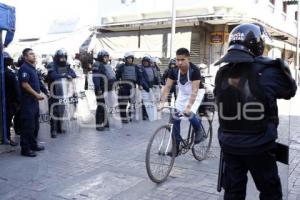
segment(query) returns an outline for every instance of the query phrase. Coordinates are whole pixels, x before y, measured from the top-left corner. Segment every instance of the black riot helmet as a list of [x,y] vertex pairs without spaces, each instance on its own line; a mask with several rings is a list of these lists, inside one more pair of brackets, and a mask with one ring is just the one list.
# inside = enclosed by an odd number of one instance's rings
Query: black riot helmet
[[255,57],[260,56],[263,54],[265,46],[265,42],[267,39],[271,40],[270,36],[266,30],[262,25],[255,23],[247,23],[236,26],[231,32],[229,38],[229,47],[227,53],[220,60],[215,63],[216,66],[224,62],[227,63],[234,63],[253,62]]
[[24,63],[24,59],[23,55],[20,55],[18,58],[17,63],[17,67],[22,67],[20,66]]
[[12,66],[13,64],[13,59],[7,52],[3,52],[4,63],[5,67]]
[[149,65],[151,61],[151,57],[147,55],[142,58],[142,62],[147,61],[145,62],[149,62]]
[[254,56],[260,56],[263,54],[265,45],[265,41],[266,37],[270,38],[269,34],[268,33],[265,28],[261,25],[256,23],[245,23],[247,24],[243,24],[239,25],[232,30],[229,37],[229,47],[228,51],[235,49],[236,50],[244,51]]
[[109,56],[109,54],[106,50],[103,50],[99,51],[97,55],[97,59],[99,62],[103,62],[103,58],[106,56],[110,57]]
[[172,65],[176,66],[176,59],[174,58],[172,59],[170,59],[168,66],[168,68],[171,68]]
[[[58,64],[63,66],[66,65],[67,61],[67,57],[68,57],[67,53],[64,49],[60,49],[56,51],[53,59],[55,63],[56,62]],[[62,61],[59,59],[64,58],[65,58],[65,61]]]

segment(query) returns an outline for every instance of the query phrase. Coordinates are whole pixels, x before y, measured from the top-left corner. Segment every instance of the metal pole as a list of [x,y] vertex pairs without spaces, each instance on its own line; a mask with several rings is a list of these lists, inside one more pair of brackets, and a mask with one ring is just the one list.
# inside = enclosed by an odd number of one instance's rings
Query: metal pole
[[299,27],[300,29],[300,7],[299,0],[298,0],[297,9],[297,34],[296,49],[296,76],[295,78],[299,85],[299,80],[298,76],[299,70],[298,72],[299,68],[299,46],[300,32]]
[[174,56],[174,40],[176,28],[176,11],[175,0],[172,0],[172,24],[171,33],[170,48],[170,58],[173,58]]

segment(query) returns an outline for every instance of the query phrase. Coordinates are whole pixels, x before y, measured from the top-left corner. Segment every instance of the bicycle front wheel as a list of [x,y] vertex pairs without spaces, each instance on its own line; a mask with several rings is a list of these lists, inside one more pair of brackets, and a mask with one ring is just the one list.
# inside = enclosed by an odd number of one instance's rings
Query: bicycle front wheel
[[147,173],[149,177],[152,181],[156,183],[160,183],[166,180],[170,173],[173,166],[175,159],[176,145],[175,139],[172,133],[171,134],[171,129],[169,125],[165,125],[157,129],[151,138],[148,145],[146,155],[146,165]]
[[212,139],[212,119],[208,119],[210,118],[206,116],[208,115],[203,115],[205,116],[201,116],[201,126],[202,130],[204,133],[204,138],[199,144],[195,144],[192,148],[192,152],[195,159],[199,161],[201,161],[207,158],[209,151],[211,147]]

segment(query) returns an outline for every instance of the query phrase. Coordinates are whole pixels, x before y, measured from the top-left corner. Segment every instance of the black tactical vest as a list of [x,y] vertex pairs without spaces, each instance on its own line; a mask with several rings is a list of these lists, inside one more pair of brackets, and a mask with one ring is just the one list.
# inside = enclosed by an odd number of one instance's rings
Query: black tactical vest
[[229,64],[221,68],[216,80],[216,100],[218,108],[219,120],[221,130],[225,133],[225,132],[240,134],[257,134],[264,133],[267,127],[268,122],[271,116],[270,109],[265,96],[262,90],[259,86],[259,75],[265,67],[254,63],[241,63],[239,64]]

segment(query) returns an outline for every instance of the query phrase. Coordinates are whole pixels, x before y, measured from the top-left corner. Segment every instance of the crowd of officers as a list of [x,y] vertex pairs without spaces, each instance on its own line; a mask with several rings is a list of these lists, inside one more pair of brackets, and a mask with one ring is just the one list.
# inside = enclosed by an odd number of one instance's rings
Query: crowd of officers
[[[36,57],[32,49],[26,47],[23,51],[17,62],[14,63],[12,58],[8,53],[4,52],[6,89],[7,131],[6,135],[10,145],[15,146],[19,144],[12,140],[10,127],[14,128],[15,134],[20,135],[21,155],[32,157],[36,156],[35,151],[45,150],[43,146],[38,145],[37,141],[37,137],[39,129],[39,102],[46,97],[48,97],[50,121],[51,137],[56,138],[58,134],[67,132],[63,128],[63,116],[66,109],[65,105],[58,103],[61,97],[65,95],[60,81],[63,80],[71,81],[78,76],[67,61],[68,57],[67,53],[63,48],[56,51],[53,57],[53,61],[44,66],[47,68],[47,73],[43,74],[36,69]],[[92,66],[92,74],[95,94],[97,102],[97,106],[95,118],[97,131],[103,131],[109,129],[108,113],[105,105],[105,93],[113,90],[117,90],[119,111],[122,123],[128,123],[132,121],[135,104],[135,93],[137,89],[148,92],[155,86],[160,88],[167,78],[169,69],[176,66],[175,58],[171,60],[167,69],[161,74],[155,59],[148,55],[144,56],[140,64],[134,64],[134,54],[130,52],[124,55],[123,63],[118,65],[114,68],[112,67],[109,53],[102,49],[97,55]],[[147,121],[148,117],[144,104],[142,107],[142,119]],[[173,92],[176,99],[175,83],[170,92],[170,96]],[[171,96],[167,101],[171,102]],[[46,94],[41,96],[40,92]]]

